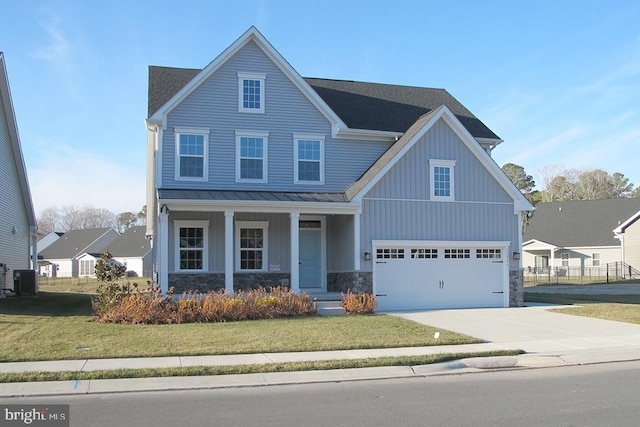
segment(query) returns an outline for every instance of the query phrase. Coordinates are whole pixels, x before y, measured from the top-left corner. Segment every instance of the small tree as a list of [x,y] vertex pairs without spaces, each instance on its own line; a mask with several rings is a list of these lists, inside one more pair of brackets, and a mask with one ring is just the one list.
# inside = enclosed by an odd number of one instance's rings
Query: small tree
[[100,317],[108,310],[119,302],[125,294],[125,290],[117,283],[126,273],[126,267],[112,258],[111,253],[105,252],[95,266],[95,273],[96,277],[100,283],[97,289],[97,294],[92,300],[92,307],[95,314]]

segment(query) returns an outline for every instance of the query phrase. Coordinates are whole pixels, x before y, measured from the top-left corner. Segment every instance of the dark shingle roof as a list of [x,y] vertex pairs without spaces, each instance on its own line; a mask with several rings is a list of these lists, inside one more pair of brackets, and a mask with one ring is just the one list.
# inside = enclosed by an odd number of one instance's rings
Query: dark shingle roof
[[418,118],[442,105],[446,105],[474,137],[499,139],[499,137],[489,129],[456,99],[444,89],[440,89],[340,80],[333,80],[314,78],[305,78],[305,80],[350,128],[405,132]]
[[39,257],[45,259],[70,259],[84,252],[101,252],[107,244],[95,241],[111,230],[110,228],[100,228],[96,229],[71,230],[67,232],[52,244],[39,253]]
[[285,192],[247,191],[196,190],[173,189],[158,189],[158,198],[162,200],[172,199],[177,200],[198,200],[241,201],[266,201],[289,202],[347,202],[346,196],[342,193],[329,193]]
[[144,257],[151,249],[150,242],[146,237],[146,226],[136,226],[129,229],[105,248],[103,252],[109,252],[114,257]]
[[627,199],[612,199],[573,201],[542,203],[538,204],[531,220],[523,236],[523,241],[535,239],[563,247],[619,246],[621,242],[614,238],[613,230],[640,210],[640,198],[631,198]]
[[[442,105],[446,105],[474,137],[497,139],[500,138],[450,94],[445,90],[419,87],[314,78],[303,78],[341,119],[349,128],[398,132],[404,132],[421,116]],[[191,69],[149,66],[149,77],[148,111],[149,117],[157,111],[202,70]]]

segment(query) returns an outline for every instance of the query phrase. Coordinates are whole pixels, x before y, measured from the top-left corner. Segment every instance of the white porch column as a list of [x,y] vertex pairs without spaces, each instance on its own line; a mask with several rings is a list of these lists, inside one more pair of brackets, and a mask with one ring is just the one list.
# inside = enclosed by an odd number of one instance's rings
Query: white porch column
[[361,210],[358,210],[358,212],[354,214],[354,233],[353,237],[354,247],[354,270],[358,272],[361,268],[361,257],[360,234],[360,224]]
[[157,271],[158,275],[157,279],[162,293],[166,293],[168,289],[169,253],[169,219],[169,211],[167,207],[163,206],[160,211],[159,219],[158,223],[159,227],[159,234],[158,238],[159,242],[157,256],[158,254],[157,263]]
[[291,269],[291,283],[290,281],[291,291],[298,293],[300,292],[299,281],[299,224],[300,212],[290,212],[290,235],[291,245],[290,243],[291,251],[290,257]]
[[552,248],[550,250],[550,267],[555,267],[555,250],[556,249]]
[[224,242],[225,246],[225,291],[232,294],[234,291],[233,287],[234,259],[234,242],[233,238],[234,226],[233,221],[234,215],[234,211],[224,211],[225,221],[225,238]]

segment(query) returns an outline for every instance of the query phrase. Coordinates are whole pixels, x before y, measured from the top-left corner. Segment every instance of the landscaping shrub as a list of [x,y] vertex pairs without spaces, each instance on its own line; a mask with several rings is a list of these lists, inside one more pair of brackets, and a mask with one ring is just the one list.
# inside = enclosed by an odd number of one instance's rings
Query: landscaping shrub
[[366,293],[355,294],[349,290],[346,294],[342,293],[342,306],[348,314],[369,314],[373,312],[377,306],[377,301],[374,295]]
[[176,297],[171,292],[163,297],[157,289],[145,291],[135,290],[120,297],[117,301],[100,312],[96,311],[97,321],[105,323],[147,324],[203,322],[222,322],[312,315],[316,313],[316,307],[308,294],[299,295],[286,288],[272,288],[269,293],[265,288],[243,291],[232,294],[221,291],[204,294],[197,292],[189,292]]

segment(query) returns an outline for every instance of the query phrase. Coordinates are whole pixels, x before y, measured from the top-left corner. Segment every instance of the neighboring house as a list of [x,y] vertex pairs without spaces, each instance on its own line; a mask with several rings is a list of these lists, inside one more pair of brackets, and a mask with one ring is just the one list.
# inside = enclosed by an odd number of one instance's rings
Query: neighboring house
[[65,234],[62,232],[51,232],[47,234],[42,236],[38,239],[38,250],[41,251],[45,249]]
[[85,257],[86,254],[101,254],[107,246],[120,236],[117,231],[111,228],[100,228],[98,229],[88,229],[68,231],[61,237],[44,250],[40,251],[39,256],[41,265],[39,274],[50,277],[85,277],[94,275],[95,260]]
[[640,210],[613,230],[616,236],[620,241],[623,261],[637,270],[640,270]]
[[616,199],[592,200],[539,203],[524,234],[523,255],[523,263],[526,273],[549,273],[549,267],[560,274],[566,274],[571,269],[595,269],[592,271],[586,270],[585,274],[598,274],[610,263],[627,263],[636,269],[640,269],[640,225],[636,224],[640,210],[640,198],[620,198]]
[[254,26],[202,70],[149,67],[148,165],[148,234],[153,236],[158,283],[163,291],[173,286],[178,292],[190,289],[231,291],[259,286],[290,286],[293,291],[311,293],[353,291],[375,292],[380,310],[443,307],[496,307],[522,304],[521,221],[523,212],[534,209],[489,156],[490,150],[503,141],[445,90],[301,77]]
[[38,261],[30,255],[37,252],[37,225],[29,187],[11,95],[5,63],[4,54],[0,51],[0,201],[0,289],[8,288],[13,289],[13,270],[36,270]]
[[152,261],[150,240],[146,236],[146,226],[134,226],[129,229],[105,248],[104,252],[109,252],[112,256],[114,260],[124,265],[127,270],[127,274],[131,277],[152,277]]

